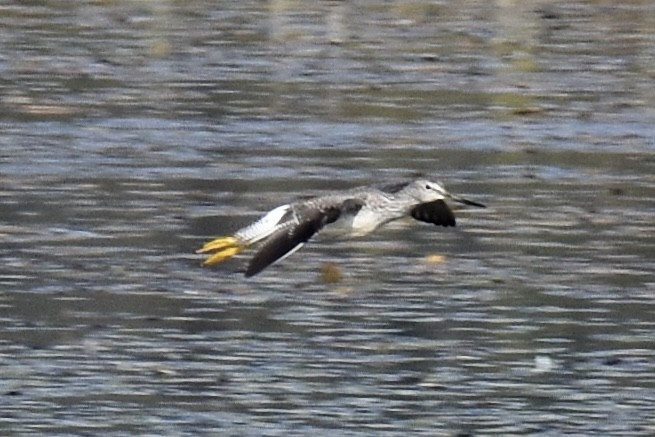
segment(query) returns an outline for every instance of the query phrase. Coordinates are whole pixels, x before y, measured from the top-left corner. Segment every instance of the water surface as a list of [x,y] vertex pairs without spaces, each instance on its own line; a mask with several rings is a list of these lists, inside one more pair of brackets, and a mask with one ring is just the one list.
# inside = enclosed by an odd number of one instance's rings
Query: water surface
[[[9,2],[0,8],[0,287],[0,425],[7,434],[126,435],[407,435],[652,435],[655,430],[655,295],[654,254],[655,171],[654,118],[655,12],[650,2],[634,1],[619,5],[601,2],[318,2],[81,2],[73,4],[46,2]],[[248,256],[205,270],[194,250],[208,238],[235,230],[267,210],[297,197],[419,174],[444,181],[451,190],[490,205],[487,210],[459,211],[456,230],[400,222],[363,240],[334,243],[317,240],[292,257],[247,281],[242,275]],[[326,263],[336,264],[344,279],[334,284],[321,280]]]

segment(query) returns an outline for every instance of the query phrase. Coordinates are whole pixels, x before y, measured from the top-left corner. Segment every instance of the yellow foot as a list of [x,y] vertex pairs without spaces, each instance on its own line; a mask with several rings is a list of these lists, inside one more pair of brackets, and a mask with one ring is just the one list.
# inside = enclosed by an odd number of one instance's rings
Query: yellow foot
[[246,247],[241,241],[234,237],[221,237],[207,243],[195,253],[204,253],[215,252],[207,259],[202,264],[207,266],[216,264],[232,257],[246,248]]

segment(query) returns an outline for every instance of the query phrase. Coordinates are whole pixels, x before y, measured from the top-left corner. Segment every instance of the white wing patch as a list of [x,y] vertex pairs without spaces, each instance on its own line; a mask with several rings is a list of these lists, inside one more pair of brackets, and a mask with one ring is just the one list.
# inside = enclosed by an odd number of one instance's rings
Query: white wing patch
[[236,237],[250,245],[268,237],[280,227],[282,218],[290,211],[291,207],[287,204],[278,207],[272,210],[255,222],[248,226],[238,231],[235,235]]

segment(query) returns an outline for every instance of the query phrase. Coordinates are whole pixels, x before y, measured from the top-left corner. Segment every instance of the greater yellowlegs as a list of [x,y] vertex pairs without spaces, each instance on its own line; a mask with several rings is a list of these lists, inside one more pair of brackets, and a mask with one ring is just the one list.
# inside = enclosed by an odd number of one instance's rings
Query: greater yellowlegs
[[253,223],[239,230],[231,236],[217,238],[205,244],[197,253],[212,253],[210,257],[204,261],[204,265],[212,265],[228,259],[258,242],[263,243],[250,262],[245,273],[246,277],[253,276],[275,262],[284,259],[299,249],[315,234],[328,224],[332,228],[339,228],[342,238],[349,238],[363,236],[372,232],[383,224],[409,216],[417,220],[446,227],[456,225],[454,214],[446,202],[446,198],[466,205],[486,207],[480,203],[465,199],[449,193],[442,184],[421,179],[386,186],[375,186],[361,187],[316,197],[280,206],[275,208]]

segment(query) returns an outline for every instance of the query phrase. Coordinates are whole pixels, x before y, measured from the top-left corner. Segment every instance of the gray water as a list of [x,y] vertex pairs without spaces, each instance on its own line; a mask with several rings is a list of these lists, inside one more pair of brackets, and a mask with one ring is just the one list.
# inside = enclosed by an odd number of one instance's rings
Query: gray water
[[[419,435],[442,436],[505,435],[606,435],[647,436],[655,434],[655,224],[655,8],[651,2],[464,1],[454,2],[297,2],[125,1],[98,2],[10,1],[0,5],[0,424],[3,435]],[[208,270],[194,252],[207,239],[233,231],[273,207],[302,196],[412,176],[418,172],[442,181],[454,192],[487,204],[489,209],[458,211],[458,228],[444,229],[417,222],[394,224],[365,239],[347,242],[315,241],[290,258],[247,280],[242,275],[249,253]],[[330,266],[344,276],[332,284],[321,275]]]

